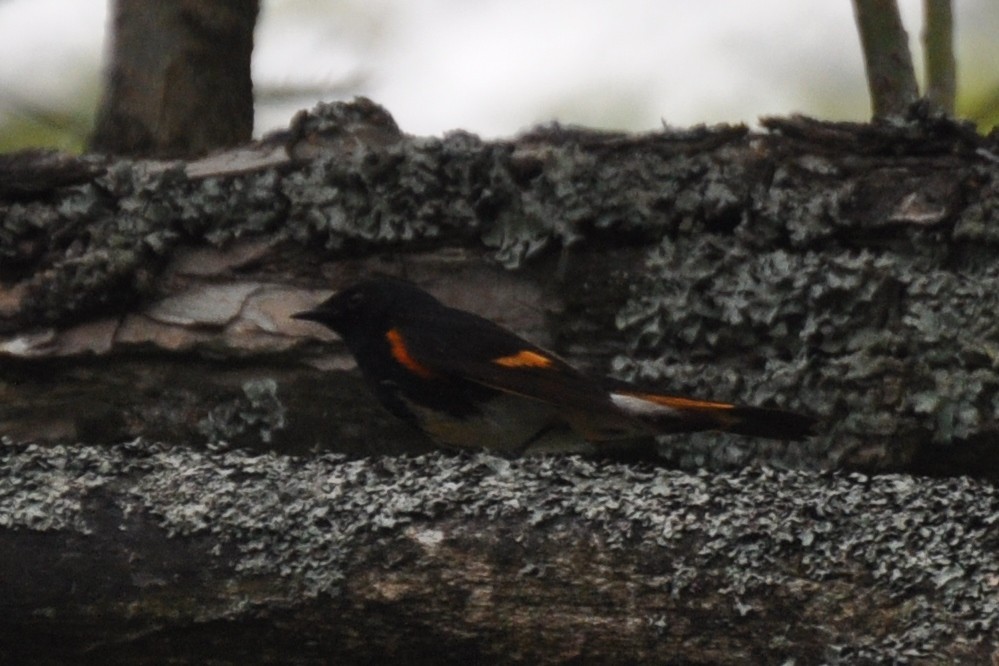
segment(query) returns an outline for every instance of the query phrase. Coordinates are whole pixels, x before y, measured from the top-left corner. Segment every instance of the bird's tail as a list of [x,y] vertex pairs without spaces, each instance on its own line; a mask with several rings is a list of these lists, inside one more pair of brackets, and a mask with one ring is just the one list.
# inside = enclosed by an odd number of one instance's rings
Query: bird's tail
[[744,406],[721,402],[694,399],[643,391],[618,385],[611,389],[611,399],[618,408],[632,418],[640,421],[655,434],[662,434],[711,430],[720,430],[750,436],[789,440],[800,440],[812,435],[817,419],[811,416],[784,410]]

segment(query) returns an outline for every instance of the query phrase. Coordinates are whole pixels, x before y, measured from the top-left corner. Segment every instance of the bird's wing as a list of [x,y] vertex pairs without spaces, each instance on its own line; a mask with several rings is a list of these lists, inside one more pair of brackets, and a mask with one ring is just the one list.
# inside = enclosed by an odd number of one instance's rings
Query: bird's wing
[[565,421],[586,438],[593,441],[619,439],[647,435],[712,430],[723,430],[747,435],[798,440],[810,435],[815,421],[812,417],[782,410],[742,406],[730,403],[689,398],[645,390],[618,380],[596,381],[578,371],[554,354],[477,315],[447,308],[431,317],[394,329],[393,355],[432,375],[455,377],[552,405]]
[[459,378],[505,392],[512,393],[558,406],[579,409],[614,410],[608,393],[598,382],[581,373],[554,354],[521,338],[507,329],[474,314],[448,308],[392,329],[389,333],[389,342],[396,360],[420,369],[428,376]]

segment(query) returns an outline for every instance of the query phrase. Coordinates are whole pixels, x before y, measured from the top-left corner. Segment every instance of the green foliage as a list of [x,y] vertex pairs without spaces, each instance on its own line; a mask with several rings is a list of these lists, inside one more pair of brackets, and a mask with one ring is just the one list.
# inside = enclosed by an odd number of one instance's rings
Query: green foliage
[[981,86],[965,86],[966,90],[964,94],[959,95],[957,108],[958,116],[973,120],[977,124],[979,132],[986,134],[999,125],[999,81],[991,83],[991,87]]
[[89,95],[79,99],[76,108],[67,110],[45,109],[41,108],[19,109],[8,115],[0,115],[0,152],[10,152],[30,148],[42,147],[55,148],[74,153],[82,153],[93,121],[93,101]]

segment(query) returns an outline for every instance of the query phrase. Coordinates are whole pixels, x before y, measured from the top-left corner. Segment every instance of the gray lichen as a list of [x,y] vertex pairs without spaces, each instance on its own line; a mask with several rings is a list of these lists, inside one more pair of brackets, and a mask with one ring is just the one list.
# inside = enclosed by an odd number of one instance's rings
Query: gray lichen
[[[1,205],[0,246],[9,250],[8,264],[26,273],[25,284],[30,295],[21,314],[27,322],[52,324],[85,314],[121,311],[137,299],[150,296],[159,288],[155,279],[176,246],[194,239],[219,245],[235,238],[272,231],[285,214],[286,201],[278,191],[279,178],[274,170],[228,178],[190,180],[180,164],[172,167],[122,160],[110,164],[104,173],[91,182],[66,191],[56,204],[32,202]],[[25,247],[34,247],[33,263],[25,263]]]
[[[183,166],[120,160],[107,163],[103,173],[88,183],[61,190],[57,202],[0,202],[0,257],[25,274],[31,295],[22,317],[34,323],[56,323],[86,313],[116,310],[156,291],[155,278],[164,260],[179,243],[206,242],[218,245],[239,237],[269,233],[336,254],[355,251],[359,242],[374,251],[407,243],[480,240],[505,267],[517,267],[555,242],[570,244],[583,238],[584,227],[638,229],[659,225],[657,211],[676,204],[684,216],[683,197],[697,210],[700,197],[681,193],[675,184],[704,177],[711,191],[730,190],[740,174],[720,175],[707,167],[715,161],[711,155],[670,161],[646,154],[637,162],[623,146],[603,149],[581,144],[582,131],[545,130],[557,140],[533,149],[531,142],[487,143],[469,133],[457,131],[436,139],[401,136],[385,110],[364,99],[351,104],[322,105],[295,120],[293,153],[315,143],[307,159],[261,170],[191,178]],[[668,187],[648,201],[635,200],[634,192],[660,179]],[[743,195],[719,197],[734,203]]]
[[[97,179],[57,190],[50,201],[0,201],[0,259],[3,279],[17,282],[19,312],[0,314],[0,330],[17,330],[127,310],[165,290],[160,272],[179,244],[221,244],[250,234],[300,245],[299,255],[330,262],[398,250],[479,246],[486,261],[535,272],[552,249],[597,253],[608,242],[646,253],[644,265],[596,269],[580,283],[601,283],[600,302],[586,301],[585,285],[560,285],[575,305],[577,320],[551,332],[554,341],[572,337],[585,352],[626,349],[609,369],[661,389],[803,410],[825,416],[819,439],[788,447],[723,437],[663,444],[668,458],[685,465],[737,465],[764,459],[779,464],[867,468],[975,470],[999,461],[993,445],[999,431],[999,332],[996,327],[995,202],[999,176],[982,137],[934,117],[894,127],[819,123],[798,118],[767,123],[770,133],[751,133],[744,127],[695,128],[633,137],[550,125],[509,141],[487,142],[462,131],[431,139],[403,135],[385,110],[365,99],[349,104],[322,105],[298,117],[287,139],[288,161],[268,169],[194,178],[181,166],[116,160]],[[633,291],[618,314],[619,338],[580,341],[586,331],[604,335],[607,323],[590,316],[629,288]],[[552,272],[528,278],[547,285],[556,281]],[[289,271],[280,279],[319,279]]]
[[[5,529],[94,531],[85,501],[93,492],[108,491],[124,520],[137,512],[151,516],[172,538],[209,537],[217,552],[235,553],[235,568],[242,576],[279,575],[287,600],[338,594],[355,544],[366,535],[397,534],[407,525],[432,527],[447,518],[499,520],[541,531],[564,523],[582,524],[611,549],[668,563],[661,579],[665,595],[696,598],[702,585],[716,585],[741,615],[761,612],[770,592],[812,589],[800,603],[818,603],[813,594],[829,595],[822,603],[835,604],[835,594],[866,595],[884,609],[885,627],[830,620],[830,663],[865,661],[904,663],[939,653],[957,637],[967,641],[983,640],[999,631],[999,600],[994,592],[999,575],[999,495],[994,486],[964,478],[933,480],[894,475],[866,476],[747,469],[737,473],[697,474],[596,463],[576,458],[542,458],[511,461],[484,455],[453,457],[442,455],[350,461],[333,455],[299,458],[231,451],[215,454],[139,441],[108,448],[20,445],[5,441],[0,458],[0,527]],[[543,576],[556,562],[524,561],[531,575]]]
[[236,440],[249,433],[252,438],[266,444],[270,444],[274,432],[285,427],[286,409],[278,396],[278,384],[272,379],[255,379],[246,381],[242,387],[243,395],[218,405],[211,410],[207,416],[198,423],[198,431],[204,435],[209,449],[220,450],[227,448]]
[[[832,252],[761,250],[749,244],[737,245],[711,234],[692,238],[666,239],[647,256],[645,284],[619,314],[618,326],[630,341],[630,353],[615,360],[615,370],[626,377],[694,393],[714,389],[715,394],[753,404],[782,406],[825,416],[824,436],[803,446],[791,446],[780,458],[791,464],[834,466],[862,442],[899,440],[897,447],[923,440],[929,432],[937,446],[952,445],[976,434],[995,431],[999,404],[999,323],[991,313],[999,311],[999,270],[990,263],[959,272],[942,266],[939,259],[924,253],[904,254],[863,249]],[[693,464],[706,456],[723,463],[727,445],[740,446],[733,438],[709,455],[704,446],[668,448],[669,455]]]

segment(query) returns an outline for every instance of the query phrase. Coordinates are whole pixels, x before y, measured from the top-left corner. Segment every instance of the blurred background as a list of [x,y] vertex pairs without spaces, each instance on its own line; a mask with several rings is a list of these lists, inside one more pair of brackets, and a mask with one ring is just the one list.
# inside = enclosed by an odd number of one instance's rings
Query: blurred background
[[[554,120],[607,129],[642,130],[715,122],[754,122],[760,116],[798,112],[833,120],[866,120],[870,113],[860,47],[849,0],[702,0],[696,3],[677,0],[262,0],[253,64],[257,135],[287,125],[294,112],[316,103],[365,95],[385,106],[408,134],[438,134],[457,127],[488,137],[509,136],[535,124]],[[0,151],[40,145],[79,151],[89,133],[99,93],[108,0],[0,0]],[[955,0],[959,115],[976,120],[985,132],[999,120],[999,0]],[[921,0],[899,0],[917,70],[921,74]]]

